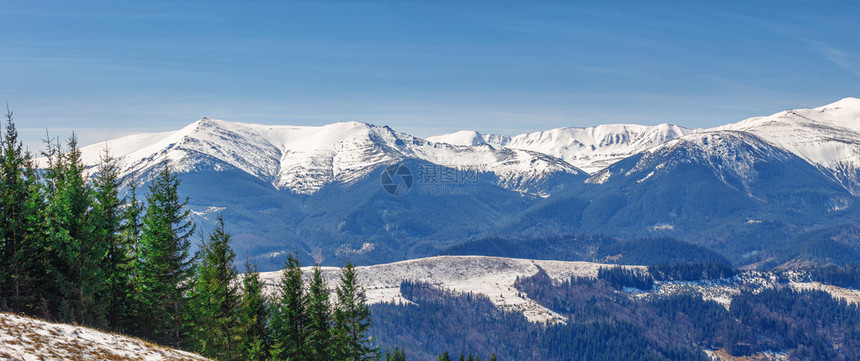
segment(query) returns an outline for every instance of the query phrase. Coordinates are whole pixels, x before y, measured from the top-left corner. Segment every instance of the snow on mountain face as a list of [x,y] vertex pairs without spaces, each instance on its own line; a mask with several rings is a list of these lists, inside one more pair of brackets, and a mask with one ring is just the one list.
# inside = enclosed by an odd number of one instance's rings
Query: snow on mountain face
[[616,125],[602,125],[585,128],[562,128],[539,132],[519,135],[512,138],[506,147],[536,151],[561,158],[575,166],[588,172],[593,173],[608,166],[617,161],[644,150],[668,141],[693,132],[693,130],[675,125],[663,124],[652,126],[618,124]]
[[629,169],[613,166],[594,174],[587,182],[597,184],[604,183],[618,177],[627,177],[649,169],[649,172],[636,181],[640,183],[646,181],[656,174],[669,172],[680,163],[703,162],[712,169],[722,182],[734,187],[739,185],[746,190],[757,176],[755,167],[757,163],[788,160],[792,158],[792,154],[767,143],[752,134],[734,131],[716,131],[691,134],[659,145],[640,153],[636,162]]
[[119,161],[121,173],[143,175],[167,161],[176,171],[187,172],[202,167],[214,167],[216,171],[224,162],[277,187],[308,195],[333,182],[348,183],[365,176],[375,168],[407,158],[417,158],[448,167],[494,173],[502,185],[518,191],[528,191],[517,186],[558,173],[580,175],[581,171],[561,160],[527,151],[494,148],[488,145],[460,146],[429,142],[391,129],[358,122],[335,123],[323,126],[276,126],[238,123],[203,118],[175,132],[136,135],[115,139],[102,144],[95,144],[81,149],[85,164],[96,164],[105,145]]
[[427,137],[426,140],[438,143],[445,143],[455,145],[470,146],[474,146],[487,144],[481,134],[475,131],[463,130],[458,132],[437,136]]
[[489,134],[482,134],[472,131],[463,131],[426,138],[432,141],[461,145],[471,145],[479,142],[489,144],[493,146],[534,151],[563,159],[569,163],[589,173],[593,173],[606,167],[619,160],[644,150],[687,134],[691,134],[695,130],[669,124],[662,124],[655,126],[648,126],[625,124],[612,124],[583,128],[561,128],[509,137]]
[[180,361],[204,361],[208,359],[192,353],[154,345],[136,338],[106,333],[84,327],[66,324],[52,323],[22,316],[5,313],[0,313],[0,359],[29,361],[48,360],[113,360]]
[[795,154],[814,165],[833,178],[854,195],[860,195],[860,98],[846,98],[828,105],[811,109],[786,110],[769,116],[752,118],[736,123],[716,128],[720,130],[735,130],[753,133],[763,139]]
[[445,143],[453,145],[468,146],[473,146],[487,144],[497,148],[504,147],[512,139],[508,136],[499,134],[482,134],[475,131],[467,130],[463,130],[457,132],[428,137],[427,136],[426,140],[437,143]]

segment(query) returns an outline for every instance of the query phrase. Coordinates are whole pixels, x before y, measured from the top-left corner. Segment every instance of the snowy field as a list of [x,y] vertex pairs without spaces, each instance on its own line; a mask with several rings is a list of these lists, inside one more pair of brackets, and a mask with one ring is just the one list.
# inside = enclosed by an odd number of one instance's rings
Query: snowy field
[[[537,273],[539,267],[545,270],[549,276],[558,281],[566,280],[573,276],[596,278],[599,267],[609,266],[596,263],[535,260],[477,256],[439,256],[378,265],[357,267],[358,282],[365,288],[369,303],[407,303],[400,293],[400,283],[405,280],[428,283],[445,290],[463,293],[472,293],[486,296],[500,309],[513,312],[521,312],[530,320],[536,322],[565,322],[563,317],[519,293],[514,287],[517,277],[529,277]],[[324,276],[329,288],[334,288],[339,282],[340,269],[335,267],[324,267]],[[281,277],[281,271],[260,273],[270,292],[274,292]],[[312,267],[304,267],[305,277],[309,276]]]
[[[441,289],[461,293],[471,293],[485,296],[500,309],[510,312],[520,312],[532,322],[567,322],[564,317],[539,304],[513,287],[517,277],[527,277],[535,275],[541,267],[550,277],[559,282],[567,280],[572,276],[596,278],[599,268],[617,266],[597,263],[537,260],[479,256],[438,256],[356,268],[359,282],[366,290],[369,304],[386,303],[402,304],[411,302],[402,297],[399,286],[403,280],[428,283]],[[627,288],[626,292],[631,298],[642,299],[666,296],[683,293],[696,293],[704,299],[719,303],[728,309],[733,297],[745,290],[756,292],[777,286],[779,280],[768,272],[744,272],[732,278],[691,282],[657,282],[650,292]],[[853,303],[860,304],[860,291],[816,283],[789,282],[789,286],[796,289],[816,289],[826,291],[834,297]],[[270,295],[275,293],[281,278],[281,271],[261,273],[261,277],[267,286],[266,292]],[[331,290],[339,284],[340,267],[323,267],[323,274],[328,286]],[[306,281],[310,279],[311,267],[303,267]],[[645,266],[622,266],[628,268],[634,268],[646,271]]]

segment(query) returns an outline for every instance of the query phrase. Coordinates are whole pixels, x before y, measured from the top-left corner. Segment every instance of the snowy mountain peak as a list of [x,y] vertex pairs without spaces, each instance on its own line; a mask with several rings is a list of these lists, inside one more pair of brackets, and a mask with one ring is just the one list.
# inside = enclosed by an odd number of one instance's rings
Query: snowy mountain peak
[[860,98],[845,98],[836,102],[820,107],[809,109],[796,109],[779,112],[769,116],[750,118],[736,123],[714,128],[718,130],[734,130],[752,133],[767,141],[795,154],[812,164],[837,181],[844,187],[856,195],[860,194]]
[[359,122],[341,122],[318,126],[294,126],[249,124],[204,118],[173,132],[133,135],[82,148],[85,164],[96,165],[105,146],[118,158],[122,174],[146,178],[165,161],[177,171],[212,170],[219,171],[231,168],[236,168],[276,187],[310,195],[331,182],[349,183],[365,176],[374,169],[408,158],[420,159],[448,167],[494,173],[502,185],[521,192],[541,191],[535,185],[555,173],[579,175],[583,172],[559,159],[531,152],[508,150],[498,150],[484,144],[473,146],[460,146],[434,143],[395,131],[388,127]]
[[839,108],[851,108],[856,110],[860,110],[860,98],[852,97],[847,97],[827,105],[820,107],[814,109],[819,110]]
[[764,141],[753,134],[736,131],[711,131],[691,134],[659,145],[599,172],[588,179],[589,183],[604,183],[616,177],[639,177],[638,182],[643,182],[658,174],[667,173],[684,164],[697,163],[704,165],[711,169],[724,183],[746,189],[756,176],[756,165],[760,163],[790,160],[793,155]]
[[671,124],[662,124],[655,126],[648,126],[628,124],[609,124],[583,128],[561,128],[540,132],[523,134],[513,137],[507,146],[511,148],[526,149],[540,152],[564,159],[573,165],[592,173],[604,168],[617,161],[649,148],[690,133],[694,130]]
[[654,126],[649,126],[630,124],[609,124],[583,128],[571,127],[560,128],[508,137],[503,135],[485,134],[466,130],[426,138],[430,141],[459,145],[471,145],[488,144],[496,148],[504,147],[538,152],[563,159],[572,165],[590,173],[596,172],[619,160],[649,148],[695,131],[691,129],[672,124],[665,123]]
[[426,140],[433,142],[465,146],[474,146],[488,144],[484,138],[480,133],[470,130],[462,130],[457,132],[435,136],[428,137]]

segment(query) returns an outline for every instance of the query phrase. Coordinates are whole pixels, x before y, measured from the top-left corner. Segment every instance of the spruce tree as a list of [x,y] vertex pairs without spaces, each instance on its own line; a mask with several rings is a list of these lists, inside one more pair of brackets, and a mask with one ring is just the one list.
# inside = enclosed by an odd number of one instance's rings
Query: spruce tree
[[405,351],[400,349],[399,347],[395,347],[393,353],[387,350],[386,351],[384,358],[385,361],[406,361],[406,356]]
[[256,265],[252,265],[249,260],[246,260],[243,278],[243,287],[239,310],[241,339],[240,339],[239,352],[244,355],[246,360],[255,361],[262,361],[268,359],[268,313],[266,300],[262,294],[264,284],[260,278]]
[[44,284],[42,277],[44,263],[40,262],[46,251],[41,227],[43,206],[42,202],[41,187],[38,176],[29,153],[23,151],[22,143],[18,139],[18,135],[11,112],[7,108],[5,132],[2,137],[0,173],[0,309],[22,312],[35,312],[44,297],[38,297],[40,285]]
[[439,361],[453,361],[450,356],[448,351],[444,351],[438,358]]
[[238,359],[236,340],[238,333],[238,316],[237,309],[239,305],[238,289],[234,283],[237,274],[234,268],[235,254],[230,245],[231,236],[226,232],[223,217],[219,215],[216,227],[209,237],[200,247],[191,294],[191,307],[193,315],[194,340],[198,351],[207,356],[224,360],[234,360]]
[[48,242],[51,248],[50,271],[56,286],[53,297],[57,300],[58,318],[64,322],[75,322],[95,326],[104,326],[106,313],[102,302],[98,299],[106,287],[106,277],[101,266],[107,251],[102,244],[94,240],[94,229],[91,218],[93,201],[91,188],[86,180],[80,151],[77,147],[77,138],[73,133],[68,142],[68,150],[63,153],[59,146],[48,151],[54,159],[49,159],[50,168],[46,173],[48,199],[46,220]]
[[270,326],[272,341],[271,357],[275,360],[305,361],[309,359],[309,350],[307,346],[308,330],[308,305],[303,283],[301,264],[296,254],[289,254],[286,262],[281,282],[279,299],[272,308],[272,317]]
[[110,154],[106,147],[100,159],[96,175],[93,180],[93,186],[95,202],[93,212],[93,222],[95,230],[94,242],[101,244],[98,248],[107,250],[105,261],[102,266],[107,279],[107,290],[103,298],[107,312],[108,324],[112,330],[120,330],[130,320],[131,301],[132,297],[131,288],[131,246],[128,239],[124,236],[125,226],[123,204],[125,200],[120,197],[119,192],[122,185],[115,159]]
[[308,297],[308,337],[307,344],[310,354],[310,360],[315,361],[328,361],[332,359],[331,313],[329,299],[329,292],[322,277],[322,270],[318,263],[314,267]]
[[180,198],[178,189],[180,181],[166,163],[149,185],[149,193],[146,198],[147,207],[144,217],[136,272],[139,284],[139,324],[145,337],[160,343],[180,348],[186,335],[185,315],[188,301],[186,292],[189,284],[192,260],[189,254],[190,238],[196,228],[190,219],[190,211],[187,207],[188,198]]
[[355,267],[352,263],[348,263],[341,271],[340,284],[336,289],[337,301],[334,311],[333,351],[337,360],[359,361],[374,360],[377,356],[377,350],[368,334],[371,325],[370,316],[370,310],[366,303],[366,298],[364,290],[357,282]]

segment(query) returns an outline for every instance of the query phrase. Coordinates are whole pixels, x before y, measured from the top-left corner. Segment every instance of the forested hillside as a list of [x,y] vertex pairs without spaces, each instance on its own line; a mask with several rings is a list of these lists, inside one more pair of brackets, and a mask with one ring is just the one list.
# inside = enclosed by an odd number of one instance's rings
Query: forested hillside
[[[0,166],[0,311],[19,313],[53,321],[133,335],[151,342],[196,352],[220,360],[365,360],[376,356],[376,344],[366,337],[369,326],[369,313],[363,291],[356,283],[352,265],[345,267],[336,290],[336,301],[329,299],[330,290],[317,271],[310,285],[303,285],[299,261],[291,256],[281,284],[283,288],[279,299],[266,299],[262,294],[263,285],[253,264],[246,263],[246,272],[240,278],[235,268],[236,258],[224,218],[219,218],[209,235],[196,231],[186,199],[180,195],[180,180],[165,164],[143,193],[134,180],[121,181],[109,149],[105,149],[95,173],[86,174],[74,134],[64,145],[54,140],[48,141],[43,154],[48,164],[36,165],[31,154],[23,150],[10,112],[4,128]],[[199,242],[196,255],[189,251],[192,240]],[[127,197],[119,190],[126,185],[129,189]]]

